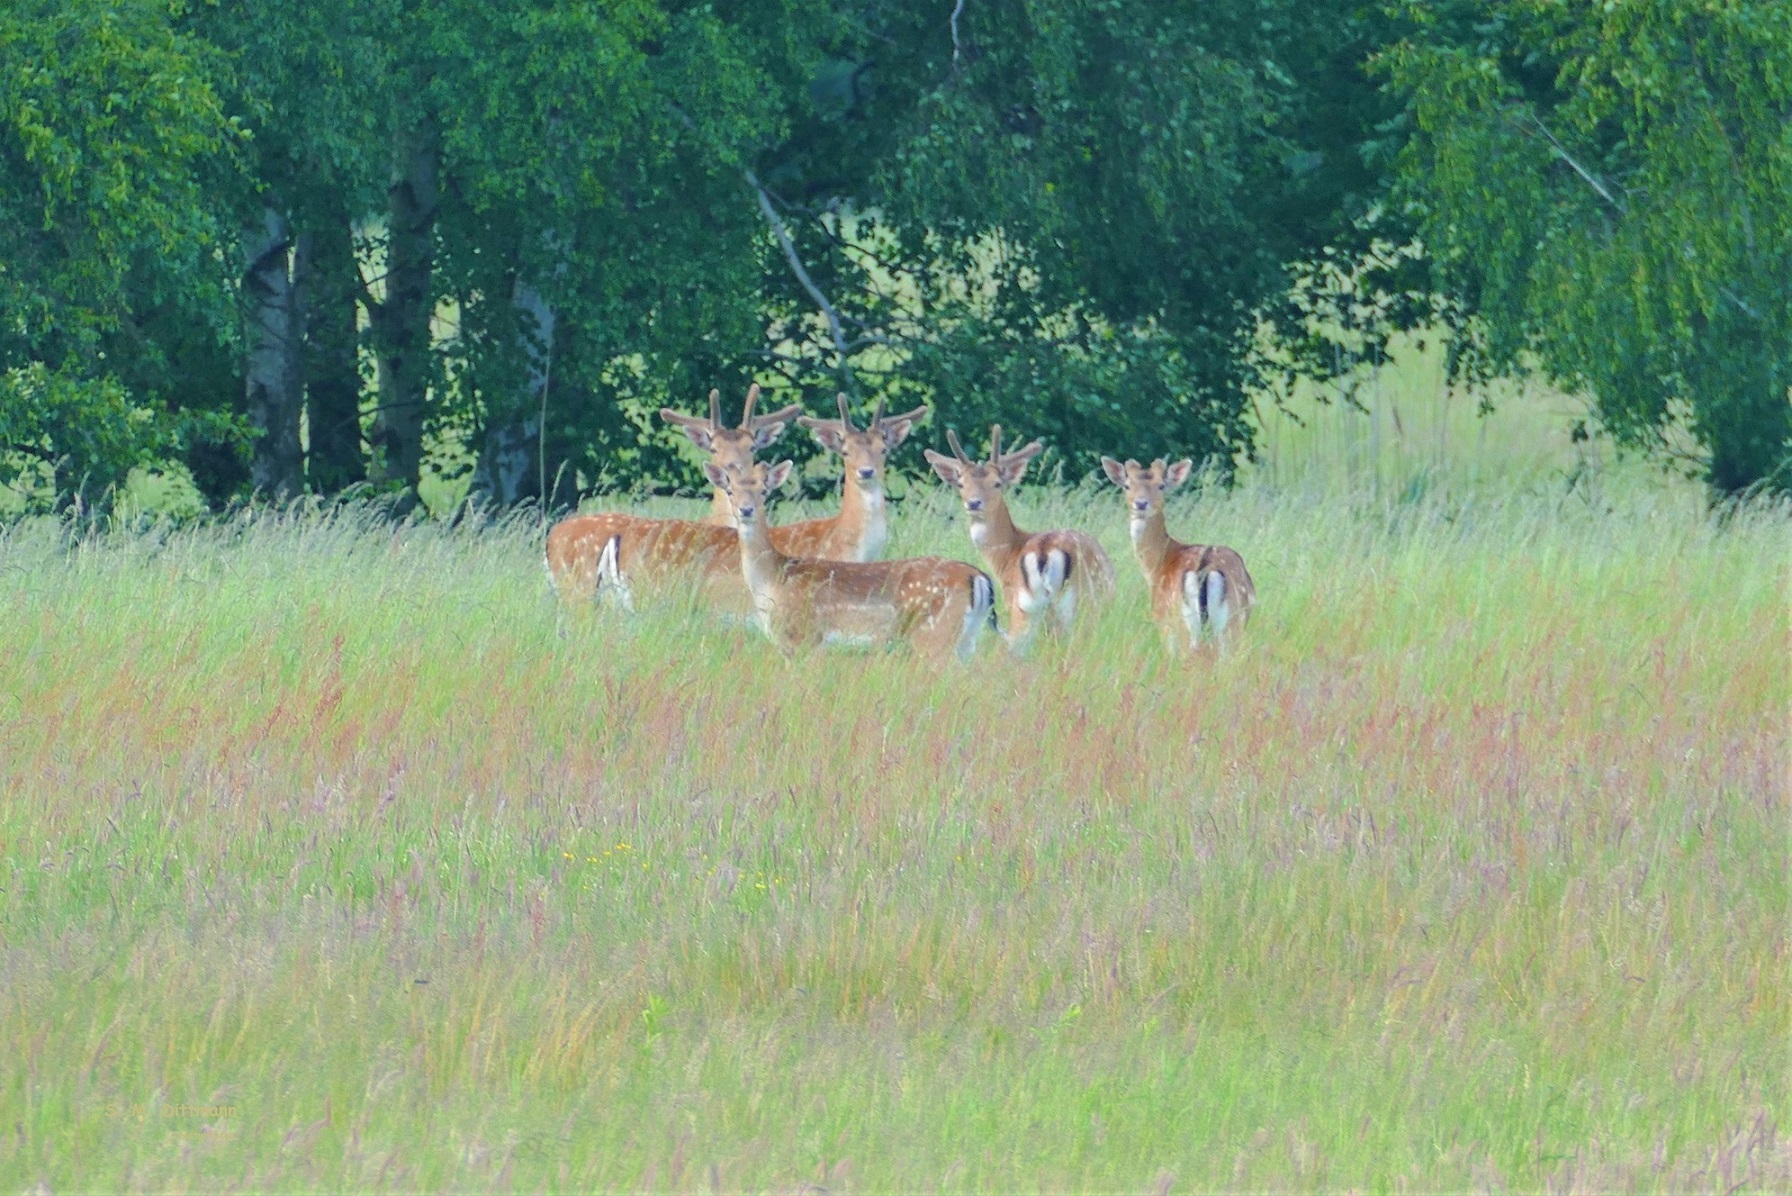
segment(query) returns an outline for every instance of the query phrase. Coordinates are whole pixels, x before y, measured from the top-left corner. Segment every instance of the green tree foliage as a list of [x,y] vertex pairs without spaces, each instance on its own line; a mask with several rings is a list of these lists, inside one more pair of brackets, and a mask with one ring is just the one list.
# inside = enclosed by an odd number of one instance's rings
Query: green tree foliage
[[1413,33],[1382,56],[1385,74],[1409,105],[1414,133],[1399,164],[1403,197],[1416,214],[1440,287],[1476,316],[1461,361],[1469,370],[1515,370],[1532,363],[1566,386],[1590,390],[1603,421],[1623,442],[1662,448],[1682,419],[1705,451],[1701,466],[1715,492],[1732,493],[1759,483],[1792,486],[1792,14],[1792,6],[1766,0],[1663,0],[1591,5],[1522,0],[1500,6],[1409,4]]
[[761,380],[826,411],[838,389],[862,405],[932,403],[938,417],[917,442],[998,422],[1049,442],[1072,477],[1103,452],[1198,455],[1225,472],[1252,449],[1249,393],[1274,369],[1325,375],[1380,356],[1393,329],[1442,320],[1470,372],[1539,366],[1598,395],[1605,422],[1632,443],[1664,443],[1681,412],[1707,449],[1712,484],[1729,491],[1773,475],[1786,459],[1789,270],[1787,13],[1761,2],[1622,4],[1596,11],[1545,3],[1364,6],[1351,0],[964,0],[934,7],[856,0],[812,10],[781,0],[538,0],[508,5],[410,0],[226,0],[189,7],[160,0],[21,0],[0,19],[0,477],[50,476],[62,497],[96,501],[136,463],[180,458],[212,501],[372,484],[411,504],[431,446],[437,471],[466,470],[484,502],[567,501],[580,486],[700,486],[683,444],[654,413]]
[[[463,81],[442,91],[445,190],[440,221],[440,289],[459,313],[456,334],[448,344],[435,426],[468,438],[481,458],[478,481],[497,502],[528,498],[582,474],[591,482],[677,477],[691,481],[656,410],[666,404],[692,408],[713,385],[744,391],[765,321],[758,308],[759,226],[737,166],[752,145],[775,136],[778,114],[767,101],[747,37],[706,8],[563,4],[498,11],[468,22],[437,77]],[[500,459],[508,452],[522,465],[517,479]]]
[[[1391,108],[1360,69],[1385,25],[1358,5],[1251,0],[1205,4],[998,0],[937,9],[873,4],[858,10],[814,67],[788,141],[761,154],[760,171],[820,292],[834,298],[838,321],[814,320],[815,298],[791,271],[773,275],[767,296],[797,359],[778,362],[806,390],[839,379],[936,403],[940,415],[930,435],[999,419],[1057,446],[1073,474],[1089,472],[1102,451],[1194,453],[1226,470],[1251,447],[1247,392],[1268,365],[1260,332],[1267,320],[1309,333],[1312,311],[1283,310],[1292,284],[1329,250],[1352,261],[1371,244],[1380,181],[1370,151]],[[1309,351],[1302,364],[1322,370],[1334,359]]]
[[180,417],[167,405],[172,385],[127,386],[125,378],[152,366],[157,347],[139,334],[143,323],[164,316],[217,341],[230,337],[230,296],[216,273],[213,254],[223,242],[209,185],[240,138],[210,81],[217,64],[211,48],[177,30],[168,3],[151,0],[23,0],[0,9],[0,482],[48,467],[61,500],[99,501],[135,464],[164,455],[188,438],[231,435],[230,419]]

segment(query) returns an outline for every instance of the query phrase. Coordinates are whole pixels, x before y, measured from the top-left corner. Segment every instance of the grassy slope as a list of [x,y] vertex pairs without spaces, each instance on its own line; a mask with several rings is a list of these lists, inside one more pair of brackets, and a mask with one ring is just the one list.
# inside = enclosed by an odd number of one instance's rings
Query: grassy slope
[[[1234,492],[1179,503],[1172,524],[1234,544],[1250,559],[1263,602],[1242,649],[1222,663],[1170,664],[1135,623],[1142,602],[1115,494],[1023,494],[1028,517],[1100,531],[1125,582],[1109,615],[1068,648],[937,673],[904,656],[832,653],[786,661],[755,636],[678,617],[562,619],[545,594],[535,529],[401,531],[307,517],[114,536],[70,549],[42,522],[0,532],[0,1181],[94,1188],[775,1188],[1254,1187],[1775,1187],[1792,1183],[1788,1112],[1786,513],[1758,508],[1717,527],[1690,492],[1620,471],[1568,488],[1539,421],[1480,451],[1504,482],[1470,481],[1445,427],[1436,457],[1380,443],[1380,472],[1324,440],[1346,424],[1322,414]],[[955,514],[934,494],[901,507],[893,550],[967,553]]]

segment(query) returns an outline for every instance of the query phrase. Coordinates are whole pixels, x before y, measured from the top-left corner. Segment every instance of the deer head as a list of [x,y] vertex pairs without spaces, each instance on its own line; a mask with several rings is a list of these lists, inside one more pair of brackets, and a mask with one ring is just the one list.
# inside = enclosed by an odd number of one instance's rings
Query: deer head
[[824,420],[806,416],[799,417],[798,422],[808,429],[823,447],[843,457],[848,477],[855,478],[863,488],[880,484],[889,455],[905,441],[915,424],[928,415],[928,409],[924,406],[899,415],[884,416],[882,398],[878,402],[869,424],[862,430],[855,427],[850,414],[846,394],[837,395],[840,420]]
[[709,415],[707,419],[687,415],[669,408],[661,408],[661,418],[682,430],[695,446],[726,466],[739,466],[750,460],[753,453],[768,446],[802,410],[800,404],[793,404],[772,413],[756,416],[752,414],[761,389],[756,382],[749,389],[745,401],[740,425],[732,429],[721,420],[718,389],[709,393]]
[[1168,465],[1160,457],[1146,467],[1131,459],[1123,463],[1105,456],[1100,461],[1107,477],[1125,493],[1129,510],[1133,519],[1142,520],[1162,511],[1167,492],[1181,485],[1189,477],[1193,467],[1192,460],[1184,459]]
[[947,437],[953,458],[929,449],[924,455],[939,477],[958,491],[966,511],[974,522],[980,521],[1002,501],[1001,491],[1016,485],[1031,459],[1044,451],[1043,442],[1036,440],[1011,453],[1003,454],[1000,448],[1001,427],[992,424],[988,462],[973,462],[965,454],[954,431],[948,430]]
[[785,460],[772,465],[753,463],[742,469],[732,471],[713,462],[705,463],[704,471],[710,481],[727,500],[737,528],[746,529],[755,526],[756,517],[762,516],[767,495],[783,486],[789,477],[793,466],[791,461]]

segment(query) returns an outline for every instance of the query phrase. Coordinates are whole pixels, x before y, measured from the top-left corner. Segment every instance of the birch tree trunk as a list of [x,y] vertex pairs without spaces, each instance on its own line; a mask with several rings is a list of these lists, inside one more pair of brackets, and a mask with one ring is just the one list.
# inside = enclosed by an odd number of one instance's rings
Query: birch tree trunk
[[361,436],[357,309],[359,268],[355,255],[351,220],[345,211],[333,211],[310,233],[312,251],[307,290],[307,408],[309,439],[309,481],[314,491],[325,494],[337,493],[367,476]]
[[508,507],[542,496],[544,463],[541,453],[541,417],[551,380],[553,342],[556,317],[554,309],[534,286],[519,277],[513,285],[512,306],[519,319],[519,349],[526,364],[525,385],[519,394],[507,395],[490,404],[485,436],[472,482],[473,494],[489,506]]
[[398,138],[389,195],[385,291],[375,322],[379,403],[373,431],[373,480],[402,483],[401,508],[414,507],[421,468],[423,431],[427,410],[431,349],[433,238],[438,201],[439,138],[433,119],[423,118]]
[[304,339],[303,274],[308,262],[303,241],[296,247],[285,216],[271,206],[264,209],[262,226],[248,240],[244,291],[249,304],[248,352],[245,370],[247,413],[251,427],[257,432],[251,459],[251,482],[255,492],[280,501],[299,493],[304,482],[300,429],[303,388],[302,351]]

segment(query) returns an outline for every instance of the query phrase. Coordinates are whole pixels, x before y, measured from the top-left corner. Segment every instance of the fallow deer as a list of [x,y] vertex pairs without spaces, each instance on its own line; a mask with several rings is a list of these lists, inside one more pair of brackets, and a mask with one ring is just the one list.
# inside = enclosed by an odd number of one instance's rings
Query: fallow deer
[[643,587],[652,592],[668,589],[674,582],[691,586],[690,593],[705,605],[742,614],[748,610],[747,596],[739,580],[735,530],[699,521],[648,518],[621,512],[602,512],[565,518],[549,530],[546,547],[547,566],[555,590],[564,602],[590,602],[609,593],[626,609],[633,609],[636,590]]
[[1166,494],[1188,479],[1193,463],[1186,458],[1168,466],[1161,457],[1145,467],[1130,458],[1124,464],[1104,456],[1101,462],[1105,475],[1125,492],[1129,508],[1131,538],[1149,590],[1153,614],[1174,653],[1185,643],[1198,650],[1205,635],[1223,650],[1228,626],[1235,620],[1242,627],[1254,601],[1254,584],[1240,554],[1228,547],[1184,544],[1167,535],[1164,511]]
[[[662,408],[659,414],[663,420],[680,428],[698,449],[723,468],[741,468],[752,463],[754,454],[777,439],[788,424],[802,414],[801,404],[792,404],[766,415],[754,416],[753,411],[761,388],[757,383],[750,385],[744,404],[739,428],[729,428],[721,422],[718,390],[712,389],[709,396],[710,412],[708,419],[690,416],[670,408]],[[727,501],[717,490],[712,496],[712,511],[704,522],[718,526],[732,526]]]
[[[546,550],[548,570],[556,592],[565,600],[592,600],[608,590],[625,606],[632,607],[636,587],[658,588],[665,582],[688,579],[705,604],[741,613],[748,611],[748,597],[738,580],[736,539],[725,500],[717,493],[716,508],[706,522],[648,518],[615,512],[571,516],[558,522],[548,533]],[[721,421],[718,390],[709,392],[710,412],[707,420],[664,408],[661,417],[679,428],[714,462],[735,470],[752,463],[753,452],[771,443],[802,410],[794,404],[760,417],[752,414],[760,389],[756,383],[749,388],[739,428],[729,428]]]
[[962,659],[969,659],[986,624],[994,623],[994,589],[991,579],[973,565],[935,557],[875,562],[849,562],[790,557],[777,550],[767,528],[767,495],[788,480],[792,462],[784,461],[772,466],[758,464],[736,473],[708,463],[704,471],[716,488],[728,496],[738,531],[740,567],[763,630],[787,653],[798,647],[833,642],[884,644],[905,641],[923,655],[940,658],[953,651]]
[[916,423],[929,413],[924,406],[902,414],[885,417],[881,398],[866,429],[855,428],[844,393],[837,396],[840,420],[824,420],[802,415],[797,422],[809,429],[821,446],[843,458],[845,469],[840,512],[834,516],[771,527],[772,544],[787,556],[866,562],[881,558],[888,534],[883,478],[888,455],[902,444]]
[[925,456],[938,475],[957,490],[970,520],[970,537],[1002,585],[1008,603],[1011,645],[1024,648],[1037,621],[1049,630],[1069,631],[1080,601],[1100,599],[1114,590],[1114,572],[1107,554],[1090,535],[1069,529],[1028,534],[1015,527],[1002,492],[1019,482],[1029,461],[1043,451],[1043,444],[1036,440],[1007,455],[1000,451],[1000,426],[992,426],[989,462],[976,464],[966,457],[954,432],[946,433],[954,458],[927,449]]

